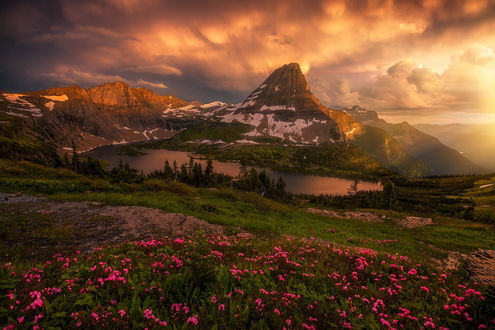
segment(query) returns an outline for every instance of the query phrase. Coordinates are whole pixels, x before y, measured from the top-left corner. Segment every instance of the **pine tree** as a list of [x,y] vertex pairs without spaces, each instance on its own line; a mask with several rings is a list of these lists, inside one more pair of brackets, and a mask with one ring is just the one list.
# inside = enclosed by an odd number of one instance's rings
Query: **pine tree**
[[347,193],[349,195],[356,195],[358,192],[358,180],[354,180],[352,184],[350,185],[348,190]]
[[179,173],[178,166],[176,160],[174,160],[173,165],[174,181],[174,182],[178,179]]
[[182,164],[178,178],[179,178],[179,181],[186,183],[190,182],[189,181],[189,172],[188,172],[186,164],[184,164],[186,163]]
[[63,167],[68,168],[68,169],[71,168],[71,163],[68,157],[68,154],[66,153],[64,153],[63,162]]
[[208,186],[212,183],[213,169],[213,164],[212,160],[208,159],[207,164],[204,173],[204,180],[206,185]]
[[73,139],[72,142],[72,170],[77,173],[79,169],[80,165],[79,161],[79,157],[76,149],[76,145]]
[[278,197],[282,198],[285,196],[286,192],[285,193],[286,185],[286,184],[282,177],[279,177],[279,179],[277,183],[275,188],[277,193]]
[[174,172],[170,165],[168,161],[168,159],[165,160],[164,169],[164,177],[167,179],[172,179],[174,176]]

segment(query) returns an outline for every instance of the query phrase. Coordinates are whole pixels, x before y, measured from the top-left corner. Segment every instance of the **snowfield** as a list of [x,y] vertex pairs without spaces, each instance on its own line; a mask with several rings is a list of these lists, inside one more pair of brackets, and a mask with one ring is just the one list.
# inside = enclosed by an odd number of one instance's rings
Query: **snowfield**
[[64,95],[47,95],[41,96],[47,99],[49,99],[53,101],[57,101],[61,102],[66,101],[69,99],[67,95],[63,94]]

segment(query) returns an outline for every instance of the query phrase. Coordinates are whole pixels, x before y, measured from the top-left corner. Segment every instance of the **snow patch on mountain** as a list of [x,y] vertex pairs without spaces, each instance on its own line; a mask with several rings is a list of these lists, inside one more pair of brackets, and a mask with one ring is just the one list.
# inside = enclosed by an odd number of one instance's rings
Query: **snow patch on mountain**
[[246,101],[242,103],[243,104],[239,107],[240,108],[238,109],[247,108],[256,104],[256,100],[257,96],[253,98],[250,98],[246,99]]
[[281,111],[285,110],[292,111],[296,111],[296,110],[294,106],[278,105],[266,106],[268,105],[263,105],[260,109],[260,111]]
[[52,101],[48,101],[50,102],[45,103],[45,106],[48,110],[53,111],[54,109],[55,103]]
[[356,129],[356,127],[353,127],[350,131],[346,132],[345,131],[346,136],[350,135],[354,133]]
[[189,110],[196,110],[196,111],[198,110],[196,106],[192,104],[191,104],[175,109],[178,110],[186,111]]
[[64,94],[62,95],[47,95],[41,96],[47,99],[49,99],[53,101],[59,101],[61,102],[66,101],[68,100],[68,96]]
[[201,105],[201,108],[207,109],[208,108],[223,106],[227,105],[226,103],[219,101],[213,101],[215,102],[211,102],[206,104]]
[[[312,119],[302,119],[300,118],[293,121],[288,121],[280,120],[275,113],[238,113],[232,112],[222,117],[222,122],[232,123],[236,121],[242,123],[254,126],[254,129],[246,133],[245,136],[253,137],[260,136],[271,136],[295,142],[302,140],[303,136],[303,130],[317,124],[327,124],[328,120]],[[318,143],[320,138],[311,141]],[[282,109],[277,107],[277,110]]]
[[237,140],[236,143],[241,144],[259,144],[259,143],[254,141],[245,139],[240,139],[242,140]]
[[[43,115],[40,109],[36,107],[36,106],[23,98],[27,96],[23,94],[5,93],[1,95],[3,95],[9,103],[7,106],[8,109],[12,110],[29,112],[34,117],[42,117]],[[14,111],[4,112],[10,115],[19,117],[24,118],[28,118],[27,116],[17,113],[16,115]]]
[[10,111],[1,111],[4,113],[11,116],[14,116],[22,118],[29,118],[28,116],[21,114]]
[[231,123],[235,121],[255,126],[259,126],[265,115],[260,113],[235,113],[233,112],[228,114],[223,117],[222,122]]

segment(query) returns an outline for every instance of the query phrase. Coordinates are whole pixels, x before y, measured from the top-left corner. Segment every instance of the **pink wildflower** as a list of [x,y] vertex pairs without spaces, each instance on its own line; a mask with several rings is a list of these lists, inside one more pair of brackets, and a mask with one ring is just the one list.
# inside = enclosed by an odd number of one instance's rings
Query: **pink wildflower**
[[187,321],[188,325],[190,323],[194,325],[195,326],[197,326],[198,322],[198,315],[194,315],[194,316],[188,318]]

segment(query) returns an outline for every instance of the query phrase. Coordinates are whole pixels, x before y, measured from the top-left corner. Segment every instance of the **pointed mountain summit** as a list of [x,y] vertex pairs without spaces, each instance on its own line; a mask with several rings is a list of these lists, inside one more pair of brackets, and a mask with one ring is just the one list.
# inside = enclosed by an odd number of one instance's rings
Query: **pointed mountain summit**
[[239,108],[255,112],[264,111],[277,111],[281,110],[294,111],[308,114],[310,116],[321,116],[324,107],[314,96],[311,92],[308,84],[300,68],[299,64],[293,63],[284,65],[276,70],[256,89],[252,92],[242,104]]
[[254,129],[245,135],[252,136],[271,136],[294,142],[303,143],[344,142],[352,138],[352,136],[360,131],[360,125],[350,116],[343,112],[329,109],[322,105],[312,93],[298,63],[289,63],[277,69],[238,106],[229,114],[224,117],[222,121],[229,122],[236,121],[252,125]]

